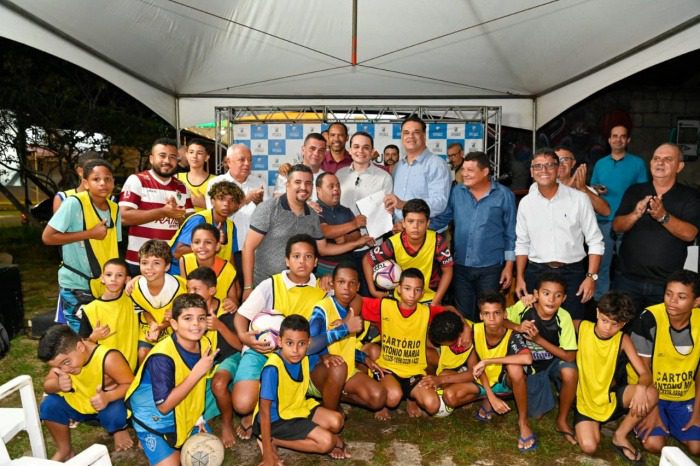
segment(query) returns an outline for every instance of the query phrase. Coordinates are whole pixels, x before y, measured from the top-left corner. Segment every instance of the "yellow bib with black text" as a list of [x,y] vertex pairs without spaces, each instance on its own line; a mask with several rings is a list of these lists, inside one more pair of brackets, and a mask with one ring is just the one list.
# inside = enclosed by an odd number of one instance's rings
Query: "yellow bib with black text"
[[380,355],[377,361],[378,365],[403,378],[407,378],[418,375],[425,375],[427,364],[426,346],[428,325],[430,320],[430,310],[428,306],[419,303],[414,311],[408,317],[404,317],[399,310],[398,301],[390,298],[382,298],[380,305],[381,331],[381,348]]

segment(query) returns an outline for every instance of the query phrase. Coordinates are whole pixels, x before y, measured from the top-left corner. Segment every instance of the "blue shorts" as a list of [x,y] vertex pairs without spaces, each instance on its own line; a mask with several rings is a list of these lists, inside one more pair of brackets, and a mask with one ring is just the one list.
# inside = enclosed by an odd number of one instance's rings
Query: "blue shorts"
[[574,362],[567,362],[555,357],[548,367],[527,377],[528,405],[528,416],[539,418],[554,408],[556,405],[554,394],[552,390],[552,384],[553,382],[558,392],[561,388],[561,370],[565,368],[571,368],[576,370],[577,366]]
[[67,325],[75,332],[79,334],[80,326],[80,318],[77,314],[78,309],[84,304],[87,304],[92,297],[90,290],[73,290],[65,288],[60,288],[59,293],[63,316]]
[[670,435],[681,442],[694,441],[700,440],[700,427],[693,426],[684,432],[682,429],[690,419],[693,413],[694,399],[686,401],[675,401],[659,400],[658,405],[659,413],[662,421],[670,432],[670,434],[657,427],[650,434],[650,436],[666,436]]
[[243,381],[259,381],[261,376],[262,369],[267,360],[267,356],[251,349],[247,349],[242,355],[234,379],[234,384]]
[[94,414],[85,414],[79,412],[69,405],[64,398],[56,394],[48,394],[41,402],[39,409],[41,420],[52,422],[63,425],[69,425],[71,421],[83,422],[95,420],[110,434],[126,429],[127,425],[127,413],[125,404],[123,400],[116,400],[110,403],[102,410]]
[[[142,426],[134,421],[133,426],[144,453],[151,465],[158,464],[179,450],[169,444],[162,435],[155,434],[147,430]],[[199,432],[199,429],[196,425],[190,433],[190,436]],[[211,432],[209,425],[205,424],[206,432]]]
[[[237,371],[237,369],[241,359],[241,353],[236,352],[225,359],[215,367],[214,376],[221,371],[227,372],[230,374],[231,378],[228,385],[228,391],[231,392],[233,385],[233,379]],[[221,413],[217,403],[216,398],[211,388],[212,380],[213,377],[207,379],[206,383],[204,419],[209,420],[219,416]]]

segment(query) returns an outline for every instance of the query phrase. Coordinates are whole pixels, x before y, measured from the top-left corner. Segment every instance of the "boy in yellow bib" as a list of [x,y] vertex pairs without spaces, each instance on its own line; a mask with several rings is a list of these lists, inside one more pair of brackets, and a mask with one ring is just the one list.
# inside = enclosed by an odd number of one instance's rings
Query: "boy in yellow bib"
[[202,139],[195,138],[189,142],[185,156],[189,168],[189,172],[177,173],[176,177],[186,186],[189,192],[195,212],[200,212],[206,208],[206,202],[205,198],[209,183],[214,177],[208,170],[207,164],[210,157],[209,150],[207,146],[207,142]]
[[139,333],[138,316],[134,309],[134,303],[124,291],[125,285],[128,279],[128,268],[126,262],[122,259],[117,258],[106,261],[101,280],[106,290],[101,297],[82,307],[82,313],[80,331],[80,336],[91,341],[119,350],[126,359],[132,371],[136,371],[138,359],[137,358]]
[[82,339],[69,328],[62,324],[49,329],[39,342],[38,353],[39,359],[48,363],[51,368],[44,381],[44,392],[48,394],[42,401],[39,409],[40,415],[55,442],[57,450],[51,459],[58,461],[64,461],[73,456],[69,425],[71,421],[82,422],[96,420],[109,433],[114,436],[115,450],[120,451],[131,448],[133,442],[127,431],[127,415],[124,399],[126,393],[133,378],[133,374],[126,361],[119,351]]
[[635,429],[645,449],[658,454],[665,445],[667,437],[672,436],[686,446],[692,455],[700,455],[700,373],[697,369],[700,362],[700,281],[697,273],[685,270],[672,273],[667,279],[663,303],[647,308],[633,324],[631,337],[639,355],[651,370],[653,380],[659,395],[659,403]]
[[201,296],[194,294],[183,294],[174,300],[170,324],[175,332],[154,346],[139,369],[126,395],[126,401],[133,425],[149,464],[161,466],[180,466],[180,449],[187,438],[195,432],[209,429],[204,420],[206,375],[211,368],[218,351],[213,349],[206,335],[207,327],[207,304]]
[[479,361],[473,368],[474,377],[479,381],[479,395],[485,397],[481,406],[474,417],[479,421],[486,422],[491,420],[493,413],[504,414],[511,410],[508,404],[496,395],[513,394],[518,414],[518,424],[519,428],[518,449],[522,452],[530,451],[537,448],[537,437],[530,427],[527,415],[527,386],[526,367],[532,363],[532,355],[521,335],[505,327],[506,316],[505,299],[499,292],[490,292],[479,297],[478,305],[482,322],[474,324],[473,331],[474,348]]
[[281,349],[277,352],[270,353],[261,375],[259,402],[254,413],[253,433],[259,438],[262,452],[262,465],[275,466],[282,463],[277,453],[277,446],[303,452],[324,454],[329,453],[336,449],[343,452],[343,458],[349,458],[344,445],[338,434],[342,428],[344,421],[342,413],[319,406],[317,401],[307,397],[310,380],[309,362],[306,356],[310,338],[308,321],[300,315],[290,315],[285,318],[280,327]]
[[[646,365],[638,355],[629,335],[622,333],[622,329],[635,315],[635,307],[631,298],[623,293],[612,291],[605,294],[597,304],[597,322],[580,321],[578,328],[578,343],[577,364],[579,372],[574,419],[576,438],[582,451],[590,455],[594,454],[600,442],[600,425],[619,418],[627,414],[619,424],[612,437],[612,445],[620,455],[630,462],[640,462],[643,456],[630,442],[627,437],[634,427],[657,404],[657,394],[652,384],[651,375]],[[625,367],[628,360],[639,376],[639,384],[626,386],[627,378]]]
[[[402,269],[415,268],[421,271],[424,278],[422,303],[432,303],[436,305],[440,305],[450,285],[453,274],[453,259],[446,240],[440,234],[428,229],[430,221],[430,207],[423,199],[411,199],[405,203],[403,210],[402,231],[392,236],[386,241],[372,249],[365,255],[362,262],[363,270],[370,294],[376,298],[386,297],[392,294],[377,289],[373,279],[373,267],[386,260],[394,260]],[[394,298],[399,299],[396,289],[393,294]]]

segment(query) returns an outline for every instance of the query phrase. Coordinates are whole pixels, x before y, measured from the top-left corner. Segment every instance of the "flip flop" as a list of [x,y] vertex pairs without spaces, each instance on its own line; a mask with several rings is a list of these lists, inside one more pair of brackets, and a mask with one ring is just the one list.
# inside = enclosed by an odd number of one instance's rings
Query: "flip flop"
[[[643,464],[641,452],[637,449],[633,449],[629,447],[622,445],[617,445],[611,442],[611,444],[615,450],[618,455],[631,464]],[[633,454],[636,459],[632,459],[624,452],[628,452]]]
[[[574,433],[570,431],[565,431],[557,429],[556,428],[556,432],[562,436],[569,444],[574,445],[578,445],[578,443],[576,437]],[[573,444],[567,440],[570,438],[574,440]]]
[[[518,448],[521,453],[523,453],[536,450],[538,446],[537,436],[533,432],[533,434],[527,437],[523,438],[524,437],[519,437],[518,442]],[[521,447],[520,444],[525,444],[532,440],[534,442],[528,447]]]
[[482,423],[487,423],[491,421],[494,413],[494,411],[490,409],[486,409],[482,406],[481,405],[475,414],[474,413],[474,418],[478,421]]
[[[246,427],[241,424],[235,428],[235,435],[240,439],[244,441],[249,440],[252,438],[252,432],[253,426],[251,422],[251,425]],[[240,434],[242,430],[243,434]]]

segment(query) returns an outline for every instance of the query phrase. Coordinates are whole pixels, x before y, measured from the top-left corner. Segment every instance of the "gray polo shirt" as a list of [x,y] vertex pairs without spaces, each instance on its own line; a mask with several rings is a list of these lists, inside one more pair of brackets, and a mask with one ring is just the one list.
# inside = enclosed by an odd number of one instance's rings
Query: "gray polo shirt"
[[258,205],[251,218],[250,228],[264,236],[263,240],[255,251],[253,286],[257,286],[263,280],[286,269],[285,258],[285,249],[288,239],[297,234],[305,233],[317,240],[323,239],[318,214],[305,205],[303,215],[296,216],[290,209],[286,194],[279,197],[267,200]]

